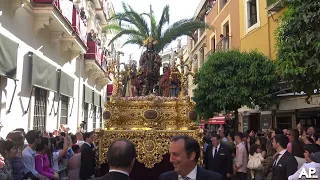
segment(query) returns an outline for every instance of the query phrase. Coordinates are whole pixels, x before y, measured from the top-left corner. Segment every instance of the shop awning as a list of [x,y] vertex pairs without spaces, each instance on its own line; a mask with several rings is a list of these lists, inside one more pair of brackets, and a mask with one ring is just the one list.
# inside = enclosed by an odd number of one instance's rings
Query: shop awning
[[69,97],[73,97],[74,95],[74,78],[65,73],[66,72],[61,71],[60,88],[60,92],[61,94]]
[[14,79],[16,79],[17,63],[17,53],[19,44],[11,40],[2,34],[0,32],[0,75],[3,76]]
[[100,107],[101,103],[100,102],[101,98],[100,100],[100,94],[99,94],[96,92],[94,92],[94,105],[98,107]]
[[35,86],[46,89],[52,91],[57,92],[58,88],[58,74],[55,66],[54,66],[38,56],[34,54],[32,56],[32,84]]
[[225,117],[226,116],[216,116],[212,118],[211,117],[208,121],[208,124],[226,124]]
[[93,90],[87,86],[84,85],[84,102],[91,104],[93,103]]

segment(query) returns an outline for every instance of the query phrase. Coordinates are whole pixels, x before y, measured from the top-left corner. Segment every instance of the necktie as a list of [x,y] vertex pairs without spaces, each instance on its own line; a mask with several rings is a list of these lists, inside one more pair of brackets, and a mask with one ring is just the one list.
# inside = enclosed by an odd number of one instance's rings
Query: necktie
[[274,162],[273,167],[275,167],[277,163],[278,158],[280,155],[280,153],[277,153],[274,158]]
[[181,178],[184,180],[190,180],[190,178],[186,176]]
[[218,151],[218,148],[215,148],[215,150],[214,157],[215,157]]

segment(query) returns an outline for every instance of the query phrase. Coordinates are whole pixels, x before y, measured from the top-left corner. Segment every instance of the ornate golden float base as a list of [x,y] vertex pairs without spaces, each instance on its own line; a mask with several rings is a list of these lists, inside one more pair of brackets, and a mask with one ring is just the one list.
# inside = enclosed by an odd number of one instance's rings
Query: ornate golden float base
[[200,142],[201,140],[199,131],[195,130],[189,130],[183,131],[175,130],[171,131],[161,130],[152,130],[148,131],[138,130],[125,131],[119,130],[109,131],[100,131],[98,136],[97,141],[99,147],[99,163],[106,163],[106,157],[107,149],[113,140],[119,138],[130,139],[135,145],[137,151],[137,155],[136,160],[144,164],[146,168],[153,168],[156,163],[161,163],[164,154],[168,153],[170,141],[171,137],[175,135],[187,135],[191,136],[195,138]]
[[108,148],[112,141],[118,138],[123,138],[131,140],[135,144],[137,152],[137,160],[148,168],[153,168],[155,164],[161,162],[163,157],[168,151],[171,137],[175,135],[188,135],[196,139],[201,143],[201,132],[197,130],[194,121],[196,119],[196,115],[194,111],[194,103],[190,102],[190,97],[176,98],[167,98],[150,95],[145,97],[134,97],[128,98],[114,97],[111,102],[106,102],[103,115],[104,121],[104,130],[97,132],[96,143],[98,147],[98,164],[106,163],[106,155]]

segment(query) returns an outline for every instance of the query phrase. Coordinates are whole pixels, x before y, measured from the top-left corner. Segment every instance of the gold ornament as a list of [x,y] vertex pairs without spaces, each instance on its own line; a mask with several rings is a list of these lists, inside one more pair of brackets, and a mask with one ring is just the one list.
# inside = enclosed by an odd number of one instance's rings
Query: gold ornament
[[[106,153],[111,142],[118,138],[123,138],[131,140],[135,145],[137,152],[137,161],[144,164],[148,168],[153,168],[155,164],[161,162],[163,157],[168,151],[171,138],[175,135],[188,135],[196,139],[201,143],[202,134],[196,127],[194,120],[194,103],[190,101],[190,97],[187,96],[178,98],[174,97],[162,97],[151,95],[143,97],[124,97],[114,96],[111,102],[105,102],[104,107],[104,129],[97,133],[96,144],[98,148],[98,164],[106,163]],[[199,162],[201,165],[201,158]]]
[[150,36],[144,41],[144,45],[147,46],[149,42],[150,43],[154,43],[152,44],[155,45],[159,42],[156,40],[155,40]]
[[[97,139],[96,144],[99,148],[99,155],[98,159],[100,164],[106,162],[106,154],[108,150],[108,146],[110,145],[112,141],[118,138],[130,139],[134,144],[136,148],[137,154],[136,160],[144,164],[146,168],[153,168],[156,163],[160,163],[163,159],[163,155],[168,153],[171,137],[175,135],[188,135],[194,138],[200,142],[201,140],[201,132],[197,130],[185,130],[187,131],[179,130],[168,131],[166,130],[156,130],[152,131],[142,130],[130,130],[128,131],[115,130],[111,131],[100,131],[97,135],[101,137]],[[202,162],[202,157],[199,161],[200,165]]]

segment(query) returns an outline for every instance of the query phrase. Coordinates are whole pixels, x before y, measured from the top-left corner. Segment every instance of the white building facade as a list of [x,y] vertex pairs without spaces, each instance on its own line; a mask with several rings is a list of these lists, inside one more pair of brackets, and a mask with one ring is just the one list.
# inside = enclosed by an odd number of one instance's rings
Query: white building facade
[[[0,136],[4,138],[11,131],[17,128],[22,128],[26,131],[33,129],[44,131],[52,131],[60,128],[60,124],[67,124],[73,133],[79,130],[80,124],[84,124],[83,130],[90,131],[103,127],[102,118],[103,104],[105,100],[106,88],[109,79],[106,75],[107,69],[107,61],[113,59],[109,52],[116,51],[114,47],[107,47],[108,40],[114,36],[113,32],[102,32],[102,28],[107,25],[107,19],[115,13],[112,4],[106,0],[77,0],[71,1],[65,0],[0,0],[0,122],[3,126],[0,131]],[[86,37],[92,28],[100,42],[90,40]],[[84,13],[80,13],[83,7]]]

